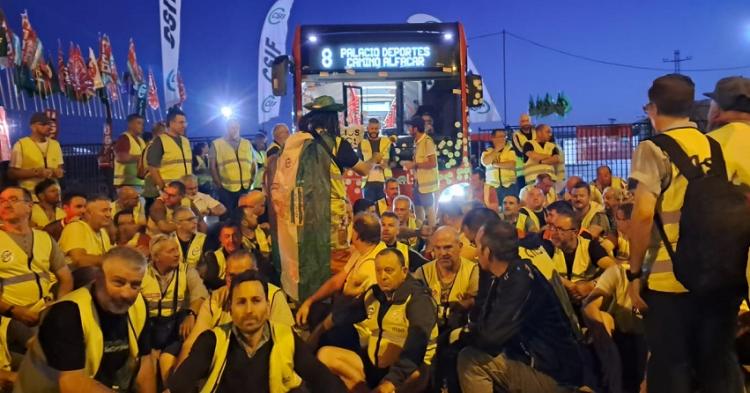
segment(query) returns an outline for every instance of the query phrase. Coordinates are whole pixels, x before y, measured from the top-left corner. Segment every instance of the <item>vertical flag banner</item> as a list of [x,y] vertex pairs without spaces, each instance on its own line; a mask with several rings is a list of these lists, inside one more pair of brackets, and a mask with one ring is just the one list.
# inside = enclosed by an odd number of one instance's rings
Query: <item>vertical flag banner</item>
[[[494,102],[485,83],[483,93],[483,105],[478,108],[471,108],[469,115],[470,115],[470,123],[495,122],[499,122],[502,120],[498,112]],[[441,21],[433,16],[427,14],[419,13],[409,17],[407,21],[409,23],[440,23]],[[470,57],[467,54],[467,67],[468,71],[474,74],[481,75],[478,71]]]
[[182,105],[186,100],[187,99],[187,95],[185,85],[180,72],[178,71],[176,76],[178,89],[179,96],[179,100],[178,105]]
[[156,84],[153,72],[149,69],[148,80],[148,97],[147,99],[149,107],[153,110],[159,109],[160,105]]
[[10,132],[8,124],[6,118],[6,113],[5,108],[0,106],[0,161],[9,161],[11,153]]
[[258,70],[258,122],[262,127],[262,124],[279,115],[280,99],[273,95],[271,73],[271,69],[274,59],[286,52],[286,45],[288,25],[288,21],[293,4],[293,0],[278,0],[271,7],[265,19],[259,43]]
[[160,5],[161,49],[163,78],[164,82],[164,98],[165,106],[168,108],[181,103],[179,88],[177,78],[179,67],[180,30],[181,26],[180,16],[181,6],[181,0],[161,0]]

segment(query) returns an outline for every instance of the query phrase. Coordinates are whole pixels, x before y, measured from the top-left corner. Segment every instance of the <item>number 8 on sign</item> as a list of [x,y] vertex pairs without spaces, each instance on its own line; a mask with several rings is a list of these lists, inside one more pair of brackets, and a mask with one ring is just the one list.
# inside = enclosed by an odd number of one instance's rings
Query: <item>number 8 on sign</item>
[[322,59],[321,63],[324,68],[330,68],[332,65],[333,60],[332,57],[332,52],[330,48],[324,48],[321,53]]

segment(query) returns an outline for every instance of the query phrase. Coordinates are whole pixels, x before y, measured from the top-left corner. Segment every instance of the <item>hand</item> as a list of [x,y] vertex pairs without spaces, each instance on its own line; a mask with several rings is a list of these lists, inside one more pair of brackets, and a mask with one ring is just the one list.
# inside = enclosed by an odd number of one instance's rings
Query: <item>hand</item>
[[411,170],[415,168],[416,168],[416,164],[412,161],[404,160],[406,161],[401,161],[401,166],[406,170]]
[[195,317],[193,314],[189,314],[183,321],[181,325],[180,326],[180,334],[183,340],[186,340],[195,325]]
[[457,297],[458,303],[464,310],[468,310],[473,306],[474,302],[474,296],[470,295],[471,294],[460,293]]
[[389,381],[384,381],[376,387],[372,392],[375,393],[394,393],[396,390],[395,385]]
[[64,175],[64,171],[63,169],[58,167],[53,170],[53,176],[56,178],[62,178]]
[[378,152],[374,152],[371,161],[376,164],[380,164],[382,161],[383,157],[382,153]]
[[296,322],[298,326],[303,326],[307,325],[308,317],[312,303],[309,299],[306,299],[298,309],[295,318]]
[[633,303],[633,307],[641,313],[643,313],[648,310],[648,306],[642,298],[641,295],[642,286],[642,282],[640,278],[637,278],[629,283],[627,291],[632,303]]
[[17,373],[3,370],[0,370],[0,391],[12,391],[13,385],[17,380]]
[[30,327],[36,326],[39,322],[39,313],[30,309],[26,307],[20,306],[15,306],[12,311],[12,318],[21,322]]
[[48,168],[44,168],[41,172],[42,173],[42,177],[46,179],[50,178],[53,176],[54,172],[53,170]]

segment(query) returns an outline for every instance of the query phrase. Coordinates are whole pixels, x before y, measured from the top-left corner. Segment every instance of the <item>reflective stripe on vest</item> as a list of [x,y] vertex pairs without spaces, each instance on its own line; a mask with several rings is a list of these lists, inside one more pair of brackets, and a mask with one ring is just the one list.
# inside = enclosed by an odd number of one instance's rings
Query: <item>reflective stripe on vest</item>
[[[657,210],[663,219],[665,232],[673,247],[676,248],[679,235],[679,227],[680,211],[682,207],[687,186],[687,180],[679,172],[673,163],[671,169],[671,180],[669,185],[662,193],[657,203]],[[654,261],[651,267],[651,272],[648,277],[648,288],[656,291],[678,293],[687,292],[686,288],[678,281],[673,272],[672,262],[660,238],[657,250],[655,246],[648,251],[649,259]],[[689,157],[697,156],[698,161],[702,162],[711,156],[708,142],[699,130],[692,128],[682,128],[664,132],[676,141]],[[654,227],[653,231],[658,230]]]
[[[126,185],[137,186],[142,186],[145,181],[142,179],[138,178],[138,162],[131,162],[126,164],[122,163],[117,160],[114,160],[114,179],[113,184],[116,186]],[[141,157],[146,145],[141,137],[133,137],[129,132],[125,132],[122,134],[129,139],[129,155],[135,157]]]
[[179,266],[174,272],[167,288],[161,289],[155,266],[150,265],[143,279],[141,289],[141,293],[147,304],[150,317],[169,317],[181,310],[187,294],[187,272],[188,266],[184,264],[179,264]]
[[[391,352],[386,349],[393,346],[403,349],[408,335],[409,322],[406,316],[406,310],[411,298],[411,294],[403,304],[391,304],[381,320],[379,316],[380,312],[380,304],[370,288],[365,294],[364,303],[368,318],[361,324],[369,334],[367,341],[367,354],[373,365],[378,368],[388,368],[398,359],[388,356],[392,359],[383,358]],[[436,350],[436,342],[438,330],[436,323],[431,333],[423,360],[425,364],[430,365]]]
[[541,231],[541,224],[539,219],[535,213],[530,209],[526,207],[522,207],[519,211],[518,218],[516,224],[517,230],[521,231],[526,232],[526,223],[529,219],[532,223],[532,230],[528,231],[536,233]]
[[384,198],[377,200],[377,205],[376,207],[377,213],[380,217],[385,212],[390,211],[390,209],[388,206],[387,200]]
[[567,267],[565,260],[565,256],[562,250],[556,248],[553,257],[554,266],[562,268],[561,267],[565,266],[565,269],[560,274],[571,281],[579,281],[592,279],[596,274],[598,268],[597,261],[592,261],[589,252],[589,245],[591,240],[578,236],[578,245],[576,249],[572,269],[572,274],[568,278]]
[[599,213],[604,213],[604,206],[601,205],[595,202],[591,201],[590,203],[590,207],[588,211],[584,216],[581,221],[581,226],[580,224],[581,229],[587,229],[590,227],[591,223],[595,216]]
[[221,138],[213,141],[216,156],[216,160],[222,187],[231,192],[235,192],[249,189],[255,172],[255,164],[253,160],[253,149],[251,144],[247,139],[241,138],[237,149],[235,150],[233,146],[223,138]]
[[[285,393],[302,385],[302,378],[294,372],[294,359],[295,343],[293,331],[289,326],[268,322],[270,327],[272,345],[269,362],[269,392],[274,393]],[[232,324],[227,324],[211,329],[216,338],[216,343],[208,377],[200,393],[212,393],[218,389],[227,361],[227,357],[232,335]]]
[[[551,176],[554,182],[556,178],[555,166],[548,164],[544,164],[529,157],[523,167],[523,173],[525,178],[526,184],[532,184],[535,182],[538,175],[545,173]],[[533,147],[535,152],[541,154],[551,155],[556,147],[554,143],[550,142],[546,142],[543,147],[535,140],[528,141]]]
[[[424,265],[419,268],[427,286],[430,288],[433,298],[438,306],[438,310],[439,326],[447,323],[450,311],[450,304],[458,303],[469,291],[470,287],[478,288],[478,282],[472,282],[471,278],[474,271],[479,265],[465,258],[461,258],[458,270],[453,280],[450,285],[448,299],[448,303],[443,303],[441,298],[442,288],[436,261],[432,261]],[[472,293],[471,296],[476,296],[476,293]]]
[[185,175],[192,174],[192,151],[188,139],[180,135],[181,144],[179,146],[172,137],[164,133],[160,137],[162,142],[163,150],[163,154],[159,173],[165,184],[179,179]]
[[[42,151],[38,145],[29,137],[24,137],[17,141],[21,149],[22,156],[21,169],[45,168],[56,169],[63,164],[63,157],[59,142],[51,138],[47,138],[47,146],[46,151]],[[35,178],[30,178],[19,180],[19,185],[30,192],[35,197],[34,188],[44,178],[39,177]]]
[[[430,193],[438,191],[439,187],[439,171],[437,165],[435,168],[427,169],[416,169],[415,174],[417,186],[417,191],[420,193]],[[414,158],[414,163],[420,164],[428,161],[426,160],[419,160],[418,151],[419,153],[420,148],[425,149],[424,145],[431,140],[434,147],[434,142],[429,135],[424,134],[423,137],[415,141]],[[437,151],[436,154],[437,159]]]
[[544,248],[541,246],[535,249],[530,249],[522,247],[519,247],[519,257],[522,259],[527,259],[531,261],[533,265],[537,267],[547,280],[551,280],[553,272],[557,271],[560,276],[565,276],[567,272],[567,268],[564,260],[560,261],[559,259],[554,260],[549,255]]
[[3,301],[11,305],[26,306],[34,305],[50,297],[50,255],[52,251],[52,240],[49,234],[40,230],[32,229],[32,254],[31,258],[5,231],[0,231],[0,279],[3,285],[2,297]]
[[181,247],[179,239],[175,236],[175,240],[178,244],[178,248],[180,253],[180,260],[184,263],[191,267],[196,268],[196,267],[202,256],[202,252],[204,244],[205,244],[206,236],[204,233],[196,232],[188,247],[187,256],[183,255],[182,247]]
[[249,249],[255,249],[257,244],[258,250],[266,254],[271,252],[271,246],[268,237],[263,229],[258,226],[254,229],[255,238],[252,240],[243,236],[242,240],[242,244],[244,248]]
[[222,246],[218,250],[214,251],[214,253],[218,267],[218,278],[222,280],[226,279],[225,278],[226,264],[226,258],[224,254],[224,250]]

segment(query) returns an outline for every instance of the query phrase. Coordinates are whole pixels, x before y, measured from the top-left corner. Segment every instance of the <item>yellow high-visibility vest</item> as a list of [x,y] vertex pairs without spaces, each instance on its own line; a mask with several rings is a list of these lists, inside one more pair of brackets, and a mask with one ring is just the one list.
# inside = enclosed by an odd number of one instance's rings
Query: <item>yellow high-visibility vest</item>
[[471,261],[465,258],[461,258],[460,264],[449,290],[448,303],[443,303],[441,297],[442,286],[436,264],[436,260],[423,265],[418,269],[424,278],[427,285],[430,288],[433,298],[438,306],[438,318],[444,323],[448,321],[451,303],[458,303],[461,298],[466,295],[476,296],[476,293],[469,293],[472,287],[475,291],[478,287],[477,276],[475,275],[472,281],[473,272],[478,268],[478,264]]
[[241,190],[249,190],[255,175],[256,167],[255,163],[253,159],[254,151],[251,144],[247,139],[241,138],[236,151],[233,146],[222,137],[213,141],[213,145],[216,153],[216,161],[222,186],[226,190],[233,192],[237,192]]
[[[384,180],[393,176],[392,171],[389,165],[391,142],[389,138],[385,137],[379,137],[379,151],[383,157],[384,164],[381,166],[383,171]],[[361,141],[360,146],[361,152],[364,160],[367,161],[371,159],[373,155],[372,144],[369,139],[366,138]],[[363,177],[362,182],[362,188],[365,185],[368,177]]]
[[[63,154],[59,142],[51,138],[47,138],[47,148],[43,152],[38,145],[29,137],[23,137],[16,142],[20,147],[22,154],[22,158],[21,169],[45,168],[52,169],[56,169],[63,164]],[[30,178],[19,180],[19,185],[34,195],[34,189],[36,185],[44,179],[39,177],[37,178]]]
[[[437,192],[439,188],[439,171],[437,165],[435,168],[429,169],[416,169],[417,191],[420,193],[428,193]],[[431,144],[434,146],[434,142],[430,136],[425,133],[421,138],[415,140],[414,161],[415,164],[419,164],[427,162],[426,157],[428,156],[426,150],[428,145]],[[437,157],[437,152],[434,153]]]
[[[556,175],[555,166],[549,164],[545,164],[531,158],[528,158],[523,168],[523,173],[525,178],[526,184],[532,184],[535,182],[538,175],[545,173],[550,175],[554,182],[556,179]],[[556,147],[555,143],[547,142],[542,146],[535,140],[528,141],[533,147],[535,153],[551,155]]]
[[55,216],[53,220],[50,220],[43,208],[37,203],[32,206],[31,215],[31,225],[39,229],[42,229],[50,223],[56,220],[60,220],[65,218],[66,214],[64,210],[58,207],[55,207]]
[[[482,154],[480,162],[485,168],[486,184],[496,188],[499,187],[511,187],[516,181],[516,174],[515,170],[495,167],[494,165],[504,161],[514,161],[517,157],[509,144],[506,144],[501,152],[497,153],[493,147],[487,148]],[[492,155],[496,155],[495,159],[489,164],[484,164],[484,159],[486,155]]]
[[0,279],[3,285],[2,300],[11,305],[26,306],[32,306],[50,299],[51,274],[50,269],[50,256],[52,249],[52,239],[48,233],[40,230],[32,229],[32,255],[30,256],[4,231],[0,230]]
[[[589,280],[595,277],[598,270],[597,261],[592,261],[589,252],[589,245],[591,240],[578,236],[578,247],[576,248],[571,275],[569,278],[572,281],[576,281]],[[562,250],[556,248],[553,257],[553,263],[557,270],[564,267],[564,271],[558,271],[561,275],[567,278],[567,267],[564,254]]]
[[[206,234],[199,232],[195,233],[193,238],[188,246],[187,255],[183,255],[182,246],[178,247],[180,252],[180,260],[185,264],[191,267],[195,268],[199,262],[202,256],[202,252],[206,239]],[[179,239],[175,236],[175,241],[180,245]]]
[[162,142],[163,150],[163,154],[159,174],[166,185],[172,181],[178,180],[184,176],[192,173],[192,151],[188,139],[180,135],[181,144],[179,146],[172,137],[163,133],[160,137]]
[[187,273],[188,265],[181,263],[174,272],[167,288],[162,291],[157,274],[156,269],[153,265],[149,265],[141,285],[141,293],[147,304],[150,317],[168,317],[172,316],[174,312],[181,310],[187,294]]
[[[125,164],[115,160],[114,165],[114,179],[113,184],[116,186],[126,185],[135,186],[143,186],[144,180],[138,177],[138,162],[133,162]],[[140,136],[134,137],[128,132],[123,133],[129,140],[129,147],[130,145],[129,155],[136,157],[140,157],[142,155],[146,145],[145,141]]]

